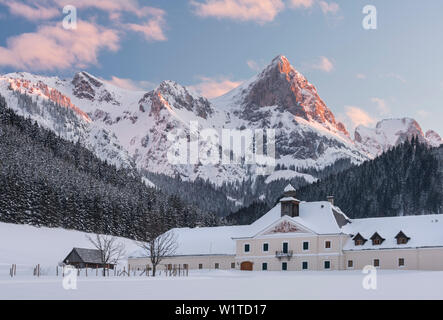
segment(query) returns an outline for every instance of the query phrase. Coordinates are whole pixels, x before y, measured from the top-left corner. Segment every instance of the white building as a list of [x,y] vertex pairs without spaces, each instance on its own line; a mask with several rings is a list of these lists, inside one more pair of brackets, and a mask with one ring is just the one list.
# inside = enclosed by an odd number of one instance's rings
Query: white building
[[[283,197],[277,205],[262,217],[250,225],[206,228],[192,228],[173,229],[178,241],[178,249],[174,256],[165,258],[160,266],[186,265],[191,269],[215,269],[268,270],[274,271],[287,270],[301,271],[306,270],[334,270],[361,269],[368,264],[384,269],[443,270],[443,215],[435,215],[357,219],[349,219],[339,208],[335,206],[331,197],[327,201],[307,202],[297,200],[295,190],[292,186],[288,186]],[[129,259],[130,268],[144,268],[151,263],[148,258],[134,257]]]

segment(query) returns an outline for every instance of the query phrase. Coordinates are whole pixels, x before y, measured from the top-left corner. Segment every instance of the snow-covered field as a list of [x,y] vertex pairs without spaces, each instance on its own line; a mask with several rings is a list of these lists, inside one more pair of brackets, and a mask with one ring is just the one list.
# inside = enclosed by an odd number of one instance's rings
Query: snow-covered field
[[[27,226],[0,223],[0,300],[7,299],[178,299],[182,300],[197,299],[443,299],[443,272],[405,271],[377,271],[377,290],[364,290],[362,283],[365,276],[361,271],[302,272],[250,272],[213,270],[191,271],[188,277],[167,277],[163,274],[156,278],[141,276],[102,278],[90,270],[87,279],[83,271],[78,279],[77,290],[64,290],[62,276],[55,276],[57,264],[66,256],[73,247],[91,247],[84,233],[59,229],[38,228]],[[133,241],[126,239],[121,239],[126,245],[128,254],[137,249]],[[32,271],[36,264],[42,265],[42,277],[32,277]],[[12,263],[17,264],[17,276],[12,279],[9,275],[9,269]]]
[[188,277],[170,278],[163,275],[157,278],[135,277],[112,277],[104,279],[99,277],[79,277],[76,290],[65,290],[62,285],[62,279],[53,276],[36,278],[30,277],[18,277],[11,279],[4,276],[0,278],[0,299],[162,299],[173,299],[184,300],[201,299],[205,300],[218,299],[246,299],[250,300],[261,299],[443,299],[443,272],[416,272],[380,271],[378,275],[378,290],[365,290],[362,285],[363,274],[357,271],[329,272],[258,272],[246,273],[238,271],[200,271],[192,272]]

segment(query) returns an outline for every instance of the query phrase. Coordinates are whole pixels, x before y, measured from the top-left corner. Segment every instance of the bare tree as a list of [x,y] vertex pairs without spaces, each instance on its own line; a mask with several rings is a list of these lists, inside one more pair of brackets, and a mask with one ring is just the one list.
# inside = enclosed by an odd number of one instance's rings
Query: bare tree
[[[94,237],[88,235],[86,236],[96,249],[100,251],[100,256],[101,262],[103,266],[111,264],[117,264],[120,259],[124,256],[125,252],[125,247],[123,243],[119,242],[117,238],[113,236],[96,234]],[[103,268],[103,276],[105,276],[105,268]]]
[[173,230],[165,232],[165,228],[162,223],[155,219],[151,219],[150,221],[146,221],[137,233],[137,239],[136,243],[144,252],[151,262],[153,269],[153,275],[155,278],[157,267],[164,258],[174,254],[178,247],[177,238]]

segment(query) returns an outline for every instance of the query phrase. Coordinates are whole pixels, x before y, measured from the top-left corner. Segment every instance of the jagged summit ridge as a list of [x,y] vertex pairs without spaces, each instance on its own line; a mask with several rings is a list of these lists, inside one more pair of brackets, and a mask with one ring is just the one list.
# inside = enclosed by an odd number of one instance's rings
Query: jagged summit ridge
[[[219,100],[226,104],[226,97],[233,97],[230,105],[242,104],[242,109],[240,113],[241,118],[252,121],[263,116],[262,109],[273,106],[278,112],[288,112],[294,116],[301,118],[309,122],[314,122],[333,132],[339,133],[349,138],[349,134],[344,125],[336,120],[334,115],[324,102],[320,97],[315,86],[310,83],[303,75],[294,68],[285,56],[279,55],[257,76]],[[217,98],[215,102],[217,105]]]

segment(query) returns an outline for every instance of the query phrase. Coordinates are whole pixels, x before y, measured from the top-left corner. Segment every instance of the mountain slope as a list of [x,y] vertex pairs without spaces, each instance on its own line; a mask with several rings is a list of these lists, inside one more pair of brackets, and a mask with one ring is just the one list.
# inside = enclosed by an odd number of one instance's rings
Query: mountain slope
[[[354,164],[359,164],[418,134],[422,140],[436,146],[441,143],[441,138],[434,132],[430,131],[424,135],[414,121],[406,121],[403,129],[396,132],[388,132],[383,124],[380,129],[357,128],[354,142],[344,125],[336,120],[335,116],[318,94],[317,89],[291,65],[286,57],[278,56],[259,74],[225,95],[211,101],[172,81],[164,81],[155,89],[149,92],[124,90],[86,72],[79,72],[71,79],[38,76],[27,73],[12,73],[0,77],[0,93],[5,97],[8,104],[17,114],[29,117],[66,140],[79,143],[93,152],[101,159],[118,167],[131,168],[180,178],[185,181],[206,180],[219,187],[226,183],[235,183],[250,179],[256,179],[256,166],[248,164],[204,164],[200,162],[173,163],[168,156],[183,148],[193,136],[191,121],[198,123],[196,132],[200,133],[207,129],[213,129],[221,135],[223,129],[239,130],[274,129],[276,134],[276,165],[295,168],[287,176],[301,177],[308,182],[316,181],[314,177],[302,173],[308,169],[320,170],[341,160],[349,160]],[[200,151],[219,147],[218,144],[200,138],[197,143]],[[268,181],[279,179],[281,172],[270,176]]]
[[377,158],[327,178],[298,190],[298,197],[303,200],[309,201],[313,200],[324,199],[329,195],[335,196],[335,203],[350,216],[354,218],[407,215],[437,214],[443,211],[443,202],[442,147],[432,149],[425,144],[420,143],[420,139],[413,138],[383,154]]
[[53,132],[42,128],[28,119],[19,116],[6,107],[5,101],[0,95],[0,172],[0,221],[9,223],[28,224],[39,226],[58,227],[89,232],[97,232],[133,238],[141,221],[148,219],[163,223],[165,228],[202,225],[212,225],[218,222],[215,217],[196,208],[186,205],[176,196],[167,196],[159,191],[146,186],[138,173],[130,169],[118,169],[102,161],[78,143],[73,143],[57,137]]
[[437,133],[431,130],[424,134],[418,122],[410,118],[404,118],[400,119],[388,119],[378,122],[375,128],[373,129],[362,126],[357,127],[355,133],[355,140],[359,145],[363,149],[369,153],[377,156],[390,149],[391,148],[410,140],[414,137],[418,137],[419,141],[433,147],[439,147],[442,143],[442,139]]

